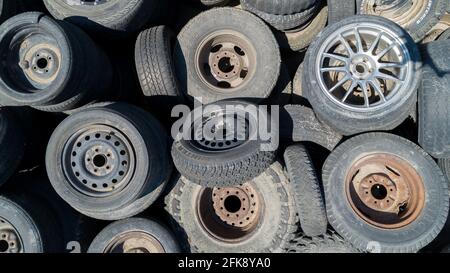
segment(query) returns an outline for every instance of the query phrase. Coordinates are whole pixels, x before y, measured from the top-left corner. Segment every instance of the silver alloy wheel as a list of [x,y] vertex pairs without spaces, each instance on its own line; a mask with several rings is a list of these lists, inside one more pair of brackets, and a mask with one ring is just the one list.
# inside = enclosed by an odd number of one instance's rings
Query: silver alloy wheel
[[326,39],[320,49],[316,62],[316,71],[322,91],[334,102],[341,107],[360,112],[366,112],[390,105],[393,97],[400,93],[400,89],[405,88],[413,76],[412,62],[410,54],[406,45],[395,33],[386,27],[372,23],[353,23],[340,28]]

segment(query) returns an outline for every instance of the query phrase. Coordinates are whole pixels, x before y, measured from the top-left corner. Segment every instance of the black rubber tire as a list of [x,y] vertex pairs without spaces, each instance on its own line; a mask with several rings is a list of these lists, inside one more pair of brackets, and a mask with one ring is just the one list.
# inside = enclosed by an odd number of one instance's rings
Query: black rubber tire
[[135,62],[140,85],[145,96],[151,97],[151,99],[161,100],[164,104],[164,100],[169,101],[181,101],[180,97],[182,96],[179,90],[178,82],[176,78],[173,60],[172,47],[174,43],[175,36],[171,30],[166,26],[157,26],[141,32],[137,38],[135,50]]
[[[446,40],[450,39],[450,29],[445,30],[440,36],[439,36],[437,40]],[[450,7],[450,4],[449,5]]]
[[164,253],[178,253],[179,251],[177,240],[166,227],[157,221],[140,218],[130,218],[111,223],[107,226],[98,234],[90,245],[87,253],[105,253],[106,249],[114,238],[129,232],[143,232],[155,238],[161,245],[164,249]]
[[243,9],[255,14],[262,19],[267,23],[276,29],[283,31],[284,30],[294,29],[305,24],[306,23],[311,20],[316,12],[318,6],[314,5],[311,7],[298,13],[291,14],[287,15],[279,15],[267,13],[257,9],[248,3],[249,0],[241,0],[241,5]]
[[206,6],[211,7],[224,6],[228,4],[229,2],[229,0],[200,0],[201,3]]
[[293,96],[292,103],[295,104],[300,104],[301,101],[304,100],[302,87],[303,67],[303,63],[300,63],[300,64],[297,69],[293,79]]
[[290,103],[292,95],[292,81],[287,66],[283,63],[282,63],[280,71],[280,75],[272,93],[268,99],[269,103],[269,104],[274,105],[274,104],[281,105],[285,105],[289,103]]
[[26,196],[22,193],[18,194],[10,194],[10,193],[5,196],[0,196],[0,216],[9,222],[16,230],[20,237],[24,254],[25,253],[46,253],[50,252],[54,253],[62,251],[62,237],[60,227],[51,211],[40,203],[39,200],[31,196]]
[[[40,29],[56,41],[63,57],[59,69],[54,80],[46,87],[37,92],[28,93],[10,79],[10,72],[0,70],[0,101],[2,105],[11,106],[32,106],[44,111],[57,112],[75,108],[97,97],[101,97],[110,86],[112,79],[112,73],[109,61],[105,54],[98,48],[90,38],[77,27],[66,22],[56,21],[40,12],[29,12],[12,17],[3,24],[0,33],[0,39],[5,44],[12,42],[11,37],[19,29]],[[17,64],[18,71],[23,71]],[[6,50],[1,47],[1,51]]]
[[419,131],[418,140],[423,149],[436,158],[450,158],[450,111],[449,107],[450,103],[450,74],[444,72],[450,70],[450,57],[448,53],[450,48],[450,40],[442,40],[426,44],[422,49],[422,55],[424,60],[423,73],[423,79],[418,92],[418,117]]
[[19,8],[17,4],[18,1],[16,0],[0,0],[0,24],[12,16],[13,16],[19,12]]
[[449,182],[450,182],[450,159],[448,158],[444,158],[446,159],[440,159],[439,158],[438,163],[441,169],[446,176]]
[[[449,197],[448,181],[432,158],[416,144],[395,135],[384,133],[369,133],[359,135],[348,140],[336,148],[327,159],[324,165],[322,174],[328,218],[329,222],[339,234],[359,249],[364,251],[373,242],[377,242],[379,247],[376,251],[385,252],[416,252],[429,243],[439,234],[446,221],[449,209]],[[425,192],[424,206],[418,218],[407,225],[397,229],[384,229],[376,227],[368,223],[357,215],[347,199],[345,187],[347,172],[355,160],[362,155],[371,153],[376,152],[393,154],[412,164],[422,179]]]
[[287,147],[284,153],[284,159],[289,177],[290,183],[293,189],[294,198],[297,210],[300,220],[300,225],[304,234],[311,237],[326,234],[328,223],[325,208],[324,200],[322,195],[321,186],[311,158],[305,147],[301,144],[297,144]]
[[328,12],[328,25],[331,25],[340,21],[346,18],[356,14],[356,7],[355,0],[327,0]]
[[[302,88],[304,95],[311,104],[318,118],[343,135],[351,135],[367,131],[386,130],[392,130],[404,121],[409,115],[417,100],[417,88],[419,87],[421,76],[421,65],[420,54],[416,45],[406,31],[388,19],[376,16],[367,16],[355,15],[325,28],[318,36],[308,49],[304,61],[304,67],[310,68],[303,70]],[[324,94],[325,90],[322,89],[316,76],[316,59],[319,55],[319,50],[325,40],[338,29],[352,23],[357,23],[360,22],[369,22],[389,28],[405,43],[411,57],[411,65],[415,75],[402,90],[404,92],[398,92],[395,97],[391,98],[391,106],[387,107],[381,107],[364,112],[348,109],[335,103]]]
[[0,186],[7,182],[10,177],[15,173],[24,155],[26,142],[23,130],[19,124],[19,119],[13,114],[12,110],[4,107],[0,107],[0,156],[2,160],[0,164]]
[[292,245],[289,250],[290,253],[358,253],[360,252],[349,243],[336,233],[333,231],[329,231],[325,234],[320,236],[311,237],[300,235],[294,239]]
[[295,51],[301,51],[307,48],[310,44],[324,27],[326,26],[328,14],[328,8],[324,5],[309,23],[306,27],[298,31],[292,32],[277,32],[276,35],[280,44],[281,48],[289,49]]
[[325,124],[321,123],[316,117],[312,109],[301,105],[285,105],[281,111],[280,116],[280,123],[281,139],[285,141],[304,142],[313,142],[329,150],[333,150],[336,145],[342,140],[342,136],[334,130]]
[[320,1],[314,0],[247,0],[248,5],[250,5],[255,8],[259,10],[270,14],[281,15],[288,15],[298,13],[309,8],[315,4]]
[[[92,106],[71,115],[62,122],[55,130],[48,144],[46,156],[46,164],[48,176],[53,187],[60,196],[76,210],[90,217],[103,220],[116,220],[134,216],[149,207],[160,195],[168,181],[172,168],[168,153],[168,139],[162,126],[148,113],[134,106],[123,103],[113,103],[102,107]],[[76,189],[68,179],[63,168],[62,156],[63,150],[69,138],[81,129],[94,124],[110,124],[127,137],[133,148],[136,164],[133,170],[132,176],[128,184],[118,192],[106,197],[90,196]]]
[[[267,149],[262,149],[263,142],[258,135],[256,139],[249,139],[245,140],[239,145],[229,149],[217,150],[208,149],[200,147],[196,140],[189,140],[181,139],[174,142],[172,146],[172,158],[175,166],[180,173],[192,182],[207,187],[220,187],[240,184],[259,175],[275,161],[276,151],[276,147],[271,147]],[[225,110],[227,105],[248,107],[253,105],[239,101],[219,101],[213,105],[220,107],[220,110]],[[253,118],[252,120],[247,119],[253,128],[257,130],[258,126]],[[203,117],[208,117],[209,113],[207,108],[204,108]],[[243,117],[239,111],[236,115]],[[261,114],[260,111],[258,119],[262,119]],[[188,129],[195,130],[196,128],[190,128]],[[195,127],[196,120],[193,121]],[[192,111],[191,115],[195,114]],[[254,115],[248,113],[245,114]]]
[[147,23],[158,21],[166,15],[165,4],[160,4],[169,1],[149,0],[141,0],[119,1],[93,6],[81,7],[68,4],[65,0],[44,0],[45,5],[50,13],[56,18],[61,20],[65,20],[77,25],[86,30],[95,34],[100,33],[108,34],[109,38],[115,35],[120,36],[138,31],[144,27]]
[[[404,28],[411,36],[415,42],[421,41],[432,28],[437,24],[441,17],[445,12],[448,2],[447,0],[426,0],[429,1],[425,10],[425,14],[422,15],[410,25]],[[357,12],[362,15],[362,6],[364,2],[363,0],[357,0]]]
[[296,224],[296,210],[289,183],[285,173],[283,172],[281,164],[277,162],[258,177],[249,182],[258,189],[261,196],[268,209],[265,209],[257,228],[244,239],[238,243],[230,243],[217,239],[205,231],[197,215],[196,199],[204,188],[190,181],[183,177],[179,178],[171,192],[165,197],[166,209],[169,212],[176,224],[174,228],[177,233],[177,237],[181,238],[186,237],[190,245],[186,247],[192,252],[211,253],[223,253],[227,252],[236,253],[285,252],[291,241],[297,228]]
[[[276,84],[280,73],[281,59],[278,45],[276,40],[269,27],[264,24],[260,19],[248,12],[234,8],[216,8],[204,12],[192,19],[181,31],[178,36],[178,41],[175,46],[174,55],[175,65],[178,79],[182,90],[189,96],[202,98],[202,103],[205,104],[228,98],[244,98],[255,101],[264,99],[270,95]],[[240,86],[233,89],[233,92],[218,92],[203,81],[199,76],[195,70],[195,57],[197,48],[205,37],[205,35],[218,30],[225,30],[227,29],[232,30],[242,34],[247,38],[255,49],[256,58],[258,65],[255,69],[251,79],[247,79],[247,82]]]

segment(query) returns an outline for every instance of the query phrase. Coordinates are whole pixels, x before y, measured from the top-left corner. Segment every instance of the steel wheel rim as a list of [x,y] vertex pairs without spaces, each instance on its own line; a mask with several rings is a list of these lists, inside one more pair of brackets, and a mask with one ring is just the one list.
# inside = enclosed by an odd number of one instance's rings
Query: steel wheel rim
[[254,233],[260,225],[264,209],[264,202],[261,196],[256,189],[251,183],[246,183],[238,186],[222,188],[205,188],[200,191],[197,197],[196,206],[196,216],[200,223],[202,229],[211,236],[217,240],[229,243],[238,243],[244,241]]
[[337,105],[346,109],[361,112],[367,112],[387,107],[393,102],[402,89],[407,88],[407,83],[413,78],[412,60],[406,44],[394,32],[383,26],[371,23],[352,23],[331,34],[323,43],[316,59],[316,75],[323,93]]
[[346,181],[346,192],[347,200],[356,214],[367,223],[382,229],[397,229],[409,225],[419,217],[424,207],[425,199],[425,192],[423,182],[420,176],[411,164],[405,160],[392,154],[384,153],[373,153],[355,160],[347,174]]
[[115,236],[114,238],[105,248],[103,252],[106,253],[165,253],[165,250],[160,241],[150,234],[142,231],[131,231]]
[[127,186],[133,175],[135,164],[135,152],[129,140],[120,131],[113,127],[106,125],[89,125],[73,134],[69,139],[64,147],[62,156],[64,173],[71,186],[83,194],[94,197],[106,197],[117,193]]
[[22,240],[20,235],[14,226],[5,219],[1,217],[0,218],[0,253],[23,253],[23,245]]
[[234,30],[222,30],[211,33],[203,39],[197,48],[195,55],[195,72],[202,82],[215,91],[221,93],[232,93],[246,85],[253,76],[256,69],[256,50],[246,36]]

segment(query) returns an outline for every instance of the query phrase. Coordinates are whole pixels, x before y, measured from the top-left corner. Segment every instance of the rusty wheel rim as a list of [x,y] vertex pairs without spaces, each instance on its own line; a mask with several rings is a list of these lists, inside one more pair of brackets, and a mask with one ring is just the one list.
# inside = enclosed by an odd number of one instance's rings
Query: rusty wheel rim
[[202,189],[197,200],[197,215],[202,227],[208,234],[221,241],[232,243],[236,243],[244,240],[250,236],[256,230],[259,225],[263,209],[263,205],[262,200],[259,194],[251,183],[245,183],[245,184],[233,187],[219,188],[208,188]]
[[0,218],[0,253],[19,253],[23,252],[22,247],[23,244],[20,236],[18,232],[12,224],[10,223],[5,219],[1,217]]
[[423,209],[425,200],[425,193],[422,179],[413,166],[403,159],[394,155],[386,153],[374,153],[363,157],[355,161],[348,173],[346,180],[346,193],[347,199],[351,206],[358,216],[370,224],[383,229],[397,229],[408,225],[417,219]]
[[111,241],[105,249],[103,253],[165,253],[164,247],[162,245],[155,237],[145,232],[139,231],[133,231],[124,233],[117,236]]
[[246,84],[255,72],[256,62],[256,51],[248,39],[241,33],[231,30],[221,30],[208,35],[199,45],[195,54],[195,70],[200,79],[213,90],[224,93],[234,92],[238,88],[240,88]]

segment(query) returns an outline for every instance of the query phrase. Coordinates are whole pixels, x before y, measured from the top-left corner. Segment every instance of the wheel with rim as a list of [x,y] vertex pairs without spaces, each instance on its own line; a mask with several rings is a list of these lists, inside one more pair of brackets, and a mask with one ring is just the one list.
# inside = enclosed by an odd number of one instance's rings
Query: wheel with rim
[[204,107],[203,111],[199,116],[195,109],[190,115],[193,119],[185,121],[181,130],[186,133],[178,136],[172,147],[172,158],[175,166],[182,175],[186,177],[192,182],[208,187],[215,186],[221,187],[240,184],[257,176],[272,164],[275,159],[277,144],[275,140],[277,133],[275,127],[271,133],[272,138],[267,142],[262,139],[259,129],[260,124],[272,122],[269,115],[263,111],[258,111],[256,105],[237,101],[221,101]]
[[360,14],[381,16],[390,20],[396,23],[408,31],[408,32],[416,42],[422,40],[428,32],[439,20],[446,10],[447,0],[389,0],[385,1],[375,0],[361,0],[358,8]]
[[84,214],[93,218],[108,220],[115,220],[133,216],[147,208],[158,198],[166,184],[171,171],[171,165],[168,155],[167,137],[161,125],[151,115],[136,107],[122,103],[115,103],[102,107],[94,106],[75,113],[66,118],[55,130],[48,144],[46,156],[46,162],[47,172],[52,185],[58,194],[75,209]]
[[280,71],[280,55],[277,42],[269,28],[260,19],[248,12],[233,8],[217,8],[206,11],[195,17],[183,28],[178,36],[178,41],[175,47],[174,57],[176,72],[182,88],[191,97],[201,99],[204,104],[227,98],[243,98],[255,100],[261,100],[269,96],[276,84]]
[[361,16],[357,15],[343,20],[324,29],[310,46],[305,57],[304,67],[310,68],[303,70],[303,92],[313,107],[319,119],[344,135],[348,135],[371,130],[390,130],[399,125],[410,113],[417,100],[416,93],[421,77],[421,61],[417,47],[406,31],[394,23],[384,18],[375,16]]
[[128,1],[112,0],[44,0],[44,3],[48,10],[55,18],[68,21],[77,25],[88,31],[96,33],[104,33],[109,34],[108,37],[112,35],[121,35],[140,30],[143,27],[150,21],[153,23],[163,18],[166,11],[165,1],[151,0],[132,0]]
[[156,221],[139,218],[131,218],[112,223],[102,230],[94,239],[89,248],[88,253],[175,253],[179,252],[178,244],[176,239],[166,227]]
[[359,249],[366,250],[370,247],[377,246],[376,251],[385,252],[416,252],[429,243],[436,237],[443,227],[448,215],[449,204],[447,180],[433,159],[419,147],[410,141],[394,135],[383,133],[370,133],[353,137],[336,148],[327,159],[324,165],[322,174],[324,186],[328,219],[337,232]]
[[0,31],[0,49],[1,61],[7,64],[0,69],[0,101],[2,105],[9,106],[23,105],[36,107],[46,111],[56,112],[75,108],[94,98],[100,97],[112,81],[112,74],[109,61],[106,56],[94,43],[88,36],[75,26],[65,22],[54,20],[42,13],[31,12],[17,15],[4,22]]
[[284,252],[293,236],[296,229],[296,215],[293,200],[286,176],[283,172],[282,167],[279,163],[275,163],[258,177],[246,183],[231,187],[206,188],[191,182],[183,177],[179,178],[170,194],[165,199],[166,209],[172,216],[176,222],[180,226],[177,230],[179,234],[187,235],[190,251],[195,252],[242,252],[246,253],[273,252]]

